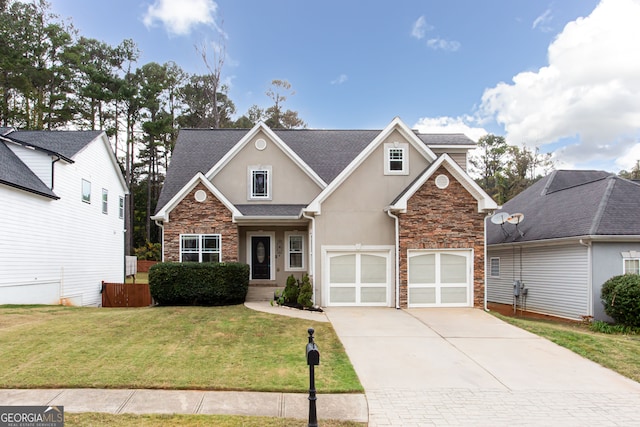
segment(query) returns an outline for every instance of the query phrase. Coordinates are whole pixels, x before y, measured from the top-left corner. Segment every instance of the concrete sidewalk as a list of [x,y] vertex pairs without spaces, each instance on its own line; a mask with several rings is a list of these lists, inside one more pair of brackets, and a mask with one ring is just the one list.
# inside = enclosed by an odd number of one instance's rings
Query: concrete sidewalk
[[510,325],[479,309],[421,309],[399,310],[384,308],[332,308],[326,313],[344,346],[365,390],[369,407],[369,426],[429,426],[446,425],[469,426],[532,426],[551,425],[574,426],[619,426],[640,425],[640,384],[609,370],[547,340]]
[[[309,410],[308,394],[178,390],[116,389],[0,389],[0,405],[39,406],[64,406],[65,412],[104,412],[114,414],[130,413],[135,414],[202,414],[239,415],[307,419]],[[335,419],[368,422],[368,410],[365,396],[361,394],[318,394],[317,399],[317,412],[319,420]]]

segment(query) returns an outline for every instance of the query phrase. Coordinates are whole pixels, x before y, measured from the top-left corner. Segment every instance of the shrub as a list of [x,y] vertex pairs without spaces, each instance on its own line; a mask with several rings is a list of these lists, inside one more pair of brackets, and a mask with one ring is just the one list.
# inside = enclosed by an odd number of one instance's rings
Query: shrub
[[611,316],[617,323],[628,326],[640,327],[640,275],[634,274],[628,274],[614,277],[606,281],[603,285],[601,293],[601,298],[607,315]]
[[296,303],[298,298],[300,288],[299,287],[299,283],[293,275],[290,275],[287,279],[285,288],[282,295],[285,303]]
[[134,254],[138,260],[142,260],[161,261],[161,257],[162,245],[159,243],[152,243],[147,240],[144,245],[134,249]]
[[302,280],[299,284],[299,294],[297,300],[298,303],[304,307],[309,308],[314,304],[312,303],[313,289],[309,277],[306,273],[302,278]]
[[301,308],[310,308],[314,304],[312,303],[313,289],[308,275],[306,273],[301,280],[296,279],[292,274],[287,279],[285,288],[281,294],[275,293],[274,298],[278,305],[283,305]]
[[249,265],[237,263],[187,263],[167,262],[156,264],[149,269],[149,282],[151,294],[155,301],[162,305],[201,305],[208,306],[240,304],[244,302],[247,294],[249,281]]

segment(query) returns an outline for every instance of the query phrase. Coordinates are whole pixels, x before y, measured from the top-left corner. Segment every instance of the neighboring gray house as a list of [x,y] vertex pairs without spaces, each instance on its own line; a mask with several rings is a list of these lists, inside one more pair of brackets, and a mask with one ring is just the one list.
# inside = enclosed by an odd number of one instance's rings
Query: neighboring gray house
[[284,287],[287,276],[309,274],[313,287],[315,304],[326,306],[444,307],[481,307],[484,303],[484,217],[498,206],[466,173],[466,153],[476,144],[463,135],[419,134],[396,118],[383,130],[294,130],[272,129],[261,123],[250,129],[184,129],[180,131],[153,219],[162,226],[163,256],[164,261],[197,262],[237,261],[250,264],[250,286]]
[[611,277],[622,274],[640,272],[640,184],[603,171],[558,170],[537,182],[501,207],[494,215],[505,212],[511,215],[518,213],[525,214],[522,222],[516,225],[514,219],[501,225],[487,219],[487,297],[490,302],[513,304],[513,282],[520,279],[528,290],[526,310],[572,319],[580,319],[584,316],[592,316],[598,320],[611,320],[606,316],[600,297],[602,284]]

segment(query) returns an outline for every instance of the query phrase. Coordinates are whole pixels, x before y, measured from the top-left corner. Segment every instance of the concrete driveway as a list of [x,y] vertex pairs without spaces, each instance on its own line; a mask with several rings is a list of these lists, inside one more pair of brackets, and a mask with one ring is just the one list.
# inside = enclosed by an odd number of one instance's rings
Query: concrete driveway
[[364,386],[369,406],[370,426],[487,425],[640,425],[640,384],[604,368],[546,340],[505,323],[479,309],[421,309],[399,310],[384,308],[328,308],[325,312],[341,340]]

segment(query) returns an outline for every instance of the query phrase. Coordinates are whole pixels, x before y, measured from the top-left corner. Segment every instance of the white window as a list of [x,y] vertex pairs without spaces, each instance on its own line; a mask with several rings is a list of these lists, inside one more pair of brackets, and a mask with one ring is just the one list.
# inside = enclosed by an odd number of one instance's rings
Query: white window
[[629,251],[627,252],[621,252],[623,260],[623,274],[640,274],[640,252],[636,251]]
[[409,172],[408,167],[408,144],[406,143],[392,142],[394,143],[385,143],[384,147],[385,155],[385,160],[384,171],[385,175],[408,175]]
[[500,258],[498,257],[494,257],[490,259],[490,276],[493,277],[500,277]]
[[298,234],[294,232],[289,233],[285,233],[286,249],[285,269],[289,271],[304,270],[305,266],[304,257],[305,238],[303,234]]
[[185,234],[180,236],[180,262],[221,262],[221,234]]
[[625,259],[624,262],[624,274],[640,274],[640,259]]
[[108,190],[103,188],[102,191],[102,212],[103,214],[107,214],[108,212]]
[[272,186],[272,170],[271,166],[250,166],[248,172],[248,200],[271,200],[272,198],[271,194]]
[[86,180],[82,179],[82,201],[86,203],[91,203],[91,182],[90,182]]
[[120,196],[119,199],[119,218],[122,219],[124,218],[125,200],[126,199],[122,196]]

